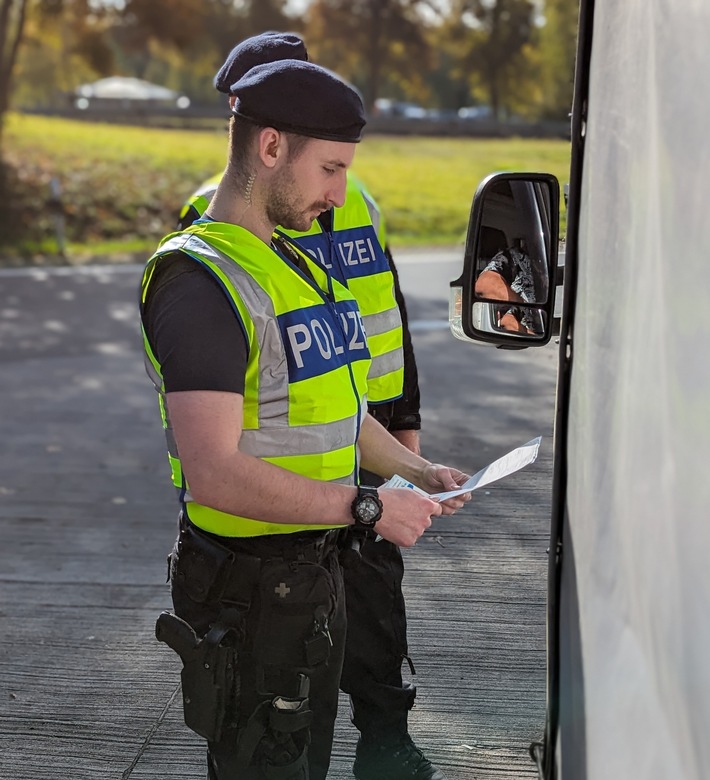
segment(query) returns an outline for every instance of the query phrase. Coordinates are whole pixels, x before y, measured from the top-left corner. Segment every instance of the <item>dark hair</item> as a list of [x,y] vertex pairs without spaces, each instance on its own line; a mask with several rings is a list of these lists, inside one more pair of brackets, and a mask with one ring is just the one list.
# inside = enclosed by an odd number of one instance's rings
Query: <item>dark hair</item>
[[288,142],[288,162],[297,159],[308,144],[313,139],[307,136],[286,132],[284,132]]
[[[239,183],[245,184],[249,175],[249,151],[256,137],[265,126],[257,124],[243,117],[233,115],[230,119],[229,132],[229,165]],[[285,132],[288,144],[288,161],[294,160],[302,153],[306,146],[312,139],[306,136]]]
[[232,179],[241,189],[245,186],[251,173],[250,168],[249,151],[254,140],[262,128],[262,127],[241,117],[231,116],[229,126],[229,138],[228,167],[232,173]]

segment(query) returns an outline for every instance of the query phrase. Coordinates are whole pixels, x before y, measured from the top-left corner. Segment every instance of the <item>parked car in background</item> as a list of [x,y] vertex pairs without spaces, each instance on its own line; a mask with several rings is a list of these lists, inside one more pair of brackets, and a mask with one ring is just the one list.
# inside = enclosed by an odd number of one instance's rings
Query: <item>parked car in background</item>
[[458,118],[465,120],[484,120],[493,119],[493,115],[491,107],[487,105],[478,105],[459,108],[458,112]]
[[428,113],[428,109],[413,103],[404,102],[386,98],[380,98],[375,101],[374,107],[376,116],[387,117],[394,117],[412,119],[420,119],[427,118]]

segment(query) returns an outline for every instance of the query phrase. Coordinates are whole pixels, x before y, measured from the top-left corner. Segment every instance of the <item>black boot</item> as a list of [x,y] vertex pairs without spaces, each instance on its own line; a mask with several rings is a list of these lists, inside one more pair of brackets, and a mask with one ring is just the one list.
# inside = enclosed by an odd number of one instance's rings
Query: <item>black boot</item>
[[398,737],[381,740],[367,739],[361,736],[357,746],[353,772],[357,780],[446,780],[445,775],[431,763],[414,743],[407,733]]
[[408,733],[408,714],[414,703],[417,688],[409,682],[401,682],[399,686],[380,686],[374,689],[378,695],[367,701],[351,694],[352,721],[361,733],[357,746],[353,772],[357,780],[446,780],[444,774],[431,763],[414,743]]

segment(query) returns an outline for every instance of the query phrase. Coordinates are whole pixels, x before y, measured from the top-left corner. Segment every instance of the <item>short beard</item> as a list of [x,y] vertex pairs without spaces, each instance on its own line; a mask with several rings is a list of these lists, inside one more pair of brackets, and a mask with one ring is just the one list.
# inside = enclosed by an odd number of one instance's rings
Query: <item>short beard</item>
[[289,230],[305,232],[311,228],[314,218],[309,218],[308,213],[320,208],[323,212],[328,209],[328,204],[316,203],[306,205],[300,189],[294,178],[291,164],[287,165],[273,177],[266,205],[266,213],[271,223]]

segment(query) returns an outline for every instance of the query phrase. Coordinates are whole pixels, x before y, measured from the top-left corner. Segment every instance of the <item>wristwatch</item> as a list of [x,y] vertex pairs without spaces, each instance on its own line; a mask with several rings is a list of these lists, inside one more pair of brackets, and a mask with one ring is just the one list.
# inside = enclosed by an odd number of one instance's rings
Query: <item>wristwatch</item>
[[360,485],[358,488],[357,496],[353,501],[351,507],[352,516],[354,517],[356,527],[372,529],[382,516],[383,506],[377,491],[374,487]]

